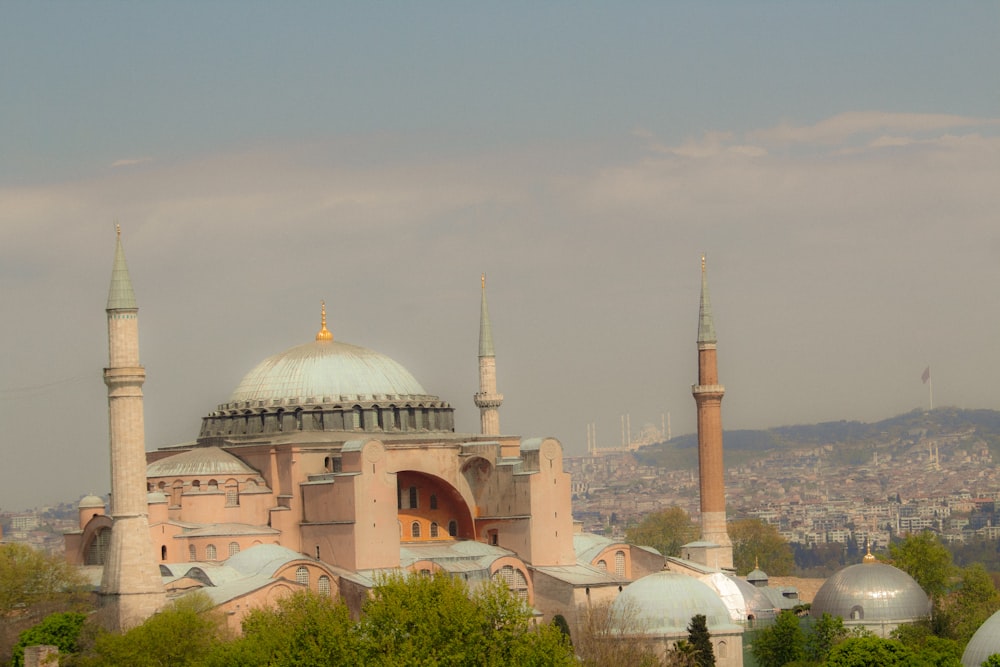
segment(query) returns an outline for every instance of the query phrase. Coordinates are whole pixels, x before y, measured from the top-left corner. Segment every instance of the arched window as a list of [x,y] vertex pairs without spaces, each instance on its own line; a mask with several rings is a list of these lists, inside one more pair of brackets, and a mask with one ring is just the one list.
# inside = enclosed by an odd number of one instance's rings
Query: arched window
[[211,479],[208,483],[208,491],[210,492],[214,492],[218,490],[218,484],[217,480],[213,479]]
[[230,557],[234,556],[240,552],[240,545],[236,542],[230,542],[228,546],[228,551]]
[[197,553],[195,545],[191,544],[188,549],[189,553],[189,561],[193,561],[197,560]]
[[429,496],[429,506],[431,510],[438,510],[438,505],[437,496],[433,494]]
[[360,406],[354,406],[351,413],[352,417],[352,426],[354,430],[360,430],[362,427],[362,410]]
[[191,486],[192,490],[197,492],[200,491],[200,480],[196,480],[192,481]]
[[215,545],[209,544],[206,548],[206,556],[207,560],[212,561],[217,560],[217,553]]
[[607,565],[606,561],[602,559],[598,561],[597,566],[600,570],[605,571],[607,571]]
[[166,561],[167,551],[166,545],[162,545],[161,548],[161,561]]
[[615,565],[615,574],[620,577],[624,577],[626,573],[626,562],[625,553],[620,550],[615,553],[614,559]]
[[419,522],[415,521],[411,523],[411,538],[421,538],[421,531]]
[[437,522],[432,522],[430,528],[430,538],[437,538],[439,535],[439,528]]
[[309,574],[308,569],[304,566],[299,566],[296,571],[295,575],[295,579],[298,584],[308,585],[309,581]]
[[493,574],[493,579],[503,581],[507,586],[509,590],[521,600],[527,600],[528,594],[528,589],[526,577],[521,570],[510,565],[505,565]]
[[411,486],[409,489],[409,507],[414,509],[418,507],[418,494],[417,487]]
[[850,620],[863,620],[864,616],[864,612],[862,606],[854,606],[850,611]]
[[457,537],[457,522],[454,520],[450,520],[448,526],[449,536],[453,537]]
[[328,596],[331,595],[331,585],[330,578],[325,575],[321,575],[318,580],[318,592],[320,595],[324,595]]
[[727,644],[724,640],[718,642],[716,649],[716,654],[718,658],[728,658],[728,649]]

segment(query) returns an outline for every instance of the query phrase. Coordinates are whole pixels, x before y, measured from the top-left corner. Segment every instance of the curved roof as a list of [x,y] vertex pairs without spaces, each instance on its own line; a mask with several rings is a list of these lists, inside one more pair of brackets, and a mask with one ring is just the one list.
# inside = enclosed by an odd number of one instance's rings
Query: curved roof
[[291,562],[305,559],[304,555],[282,546],[271,544],[261,544],[242,551],[230,557],[226,562],[226,566],[246,575],[264,574],[270,576],[279,568]]
[[740,627],[732,623],[729,611],[718,595],[706,584],[690,576],[670,571],[662,571],[641,578],[626,587],[615,600],[612,606],[613,612],[619,614],[636,613],[637,630],[645,634],[656,635],[687,633],[687,627],[692,617],[698,614],[705,614],[708,628],[711,632],[740,632]]
[[866,624],[886,622],[896,623],[912,621],[929,616],[931,609],[930,600],[913,578],[902,570],[883,563],[872,562],[848,566],[828,579],[818,591],[811,606],[811,614],[817,616],[826,613],[843,618],[847,622],[855,621]]
[[95,495],[90,494],[82,498],[78,505],[78,509],[99,508],[105,508],[105,503],[103,499]]
[[147,477],[174,477],[196,475],[213,475],[217,476],[234,475],[260,475],[257,471],[247,465],[240,459],[217,447],[199,447],[153,462],[147,466]]
[[976,632],[967,645],[962,657],[962,666],[967,667],[978,667],[992,655],[1000,652],[1000,610],[985,621]]
[[427,393],[412,375],[401,365],[387,356],[362,347],[330,340],[316,340],[290,349],[262,361],[244,377],[229,399],[229,403],[283,400],[299,402],[311,397],[318,401],[329,396],[333,401],[346,400],[380,400],[386,396],[401,397],[426,397]]

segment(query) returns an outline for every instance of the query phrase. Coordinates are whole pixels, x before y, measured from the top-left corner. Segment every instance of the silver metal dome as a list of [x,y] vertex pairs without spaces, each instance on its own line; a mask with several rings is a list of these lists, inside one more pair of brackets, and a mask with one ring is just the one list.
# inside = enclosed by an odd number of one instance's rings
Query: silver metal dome
[[693,577],[669,571],[662,571],[641,578],[628,585],[615,600],[612,606],[612,612],[626,618],[631,612],[636,615],[637,630],[652,635],[686,634],[691,618],[698,614],[705,615],[708,629],[714,633],[740,631],[740,627],[731,622],[729,610],[717,594],[706,584]]
[[1000,652],[1000,612],[996,612],[977,630],[966,647],[962,657],[962,666],[967,667],[978,667],[992,655]]
[[334,402],[342,396],[351,397],[345,400],[375,400],[387,396],[407,397],[426,396],[425,390],[403,366],[386,356],[365,348],[330,340],[318,340],[291,348],[264,360],[245,376],[229,399],[230,404],[249,402],[283,400],[303,401],[309,396],[320,402],[323,397],[333,397]]
[[863,563],[846,567],[829,578],[818,591],[811,606],[811,615],[818,617],[824,613],[840,617],[847,623],[870,625],[883,623],[896,624],[915,621],[928,616],[931,611],[931,603],[928,597],[913,578],[902,570],[883,563]]

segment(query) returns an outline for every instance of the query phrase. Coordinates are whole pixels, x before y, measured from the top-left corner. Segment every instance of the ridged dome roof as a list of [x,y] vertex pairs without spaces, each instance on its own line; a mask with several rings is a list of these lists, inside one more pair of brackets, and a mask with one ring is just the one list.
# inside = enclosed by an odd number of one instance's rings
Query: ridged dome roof
[[830,577],[818,591],[811,606],[810,614],[817,617],[825,613],[843,618],[845,622],[859,621],[865,624],[886,622],[893,623],[912,621],[929,616],[931,609],[930,600],[914,579],[902,570],[883,563],[869,562],[849,566]]
[[403,366],[386,356],[371,350],[350,344],[329,340],[318,340],[292,348],[264,360],[245,376],[229,399],[229,403],[283,400],[299,403],[310,397],[321,402],[325,396],[337,402],[344,396],[352,400],[378,400],[385,396],[408,397],[427,396],[426,391]]
[[172,477],[200,475],[258,475],[258,472],[233,455],[217,447],[204,447],[193,449],[170,456],[148,464],[146,474],[149,478]]
[[692,617],[698,614],[705,615],[708,629],[713,632],[731,632],[740,631],[740,627],[732,623],[728,609],[716,592],[706,584],[693,577],[674,572],[662,571],[641,578],[628,585],[614,601],[611,609],[626,615],[633,609],[637,615],[636,624],[646,634],[659,635],[685,633]]
[[966,667],[978,667],[992,655],[1000,652],[1000,612],[996,612],[980,626],[967,645],[962,657],[962,664]]

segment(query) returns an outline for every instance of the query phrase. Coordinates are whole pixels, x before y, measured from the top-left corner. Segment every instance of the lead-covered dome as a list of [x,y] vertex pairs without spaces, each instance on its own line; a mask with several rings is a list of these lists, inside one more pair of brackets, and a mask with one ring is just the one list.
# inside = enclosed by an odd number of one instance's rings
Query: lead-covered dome
[[1000,653],[1000,612],[996,612],[980,626],[967,645],[962,657],[962,666],[967,667],[980,667],[991,655]]
[[874,625],[913,622],[929,616],[931,609],[931,601],[914,579],[905,572],[888,564],[873,562],[867,562],[849,566],[830,577],[818,591],[811,605],[811,615],[818,617],[824,613],[840,617],[848,624]]
[[661,571],[641,578],[628,585],[615,600],[612,606],[613,611],[624,618],[633,613],[637,615],[636,624],[645,634],[657,635],[686,634],[688,625],[694,615],[701,614],[705,616],[708,629],[713,633],[741,631],[731,620],[729,610],[715,591],[706,584],[690,576],[670,571]]
[[318,340],[297,346],[263,360],[244,377],[229,399],[229,403],[287,400],[303,402],[310,398],[317,402],[328,396],[335,400],[372,400],[387,397],[410,397],[427,396],[426,392],[416,379],[401,365],[387,356],[362,347],[335,341]]
[[416,379],[401,365],[387,356],[363,347],[335,341],[327,329],[324,308],[321,329],[313,342],[302,344],[263,360],[247,373],[227,401],[203,419],[199,441],[201,445],[221,443],[219,439],[248,438],[305,431],[349,431],[397,433],[424,431],[454,431],[454,418],[451,406],[436,396],[428,394]]

